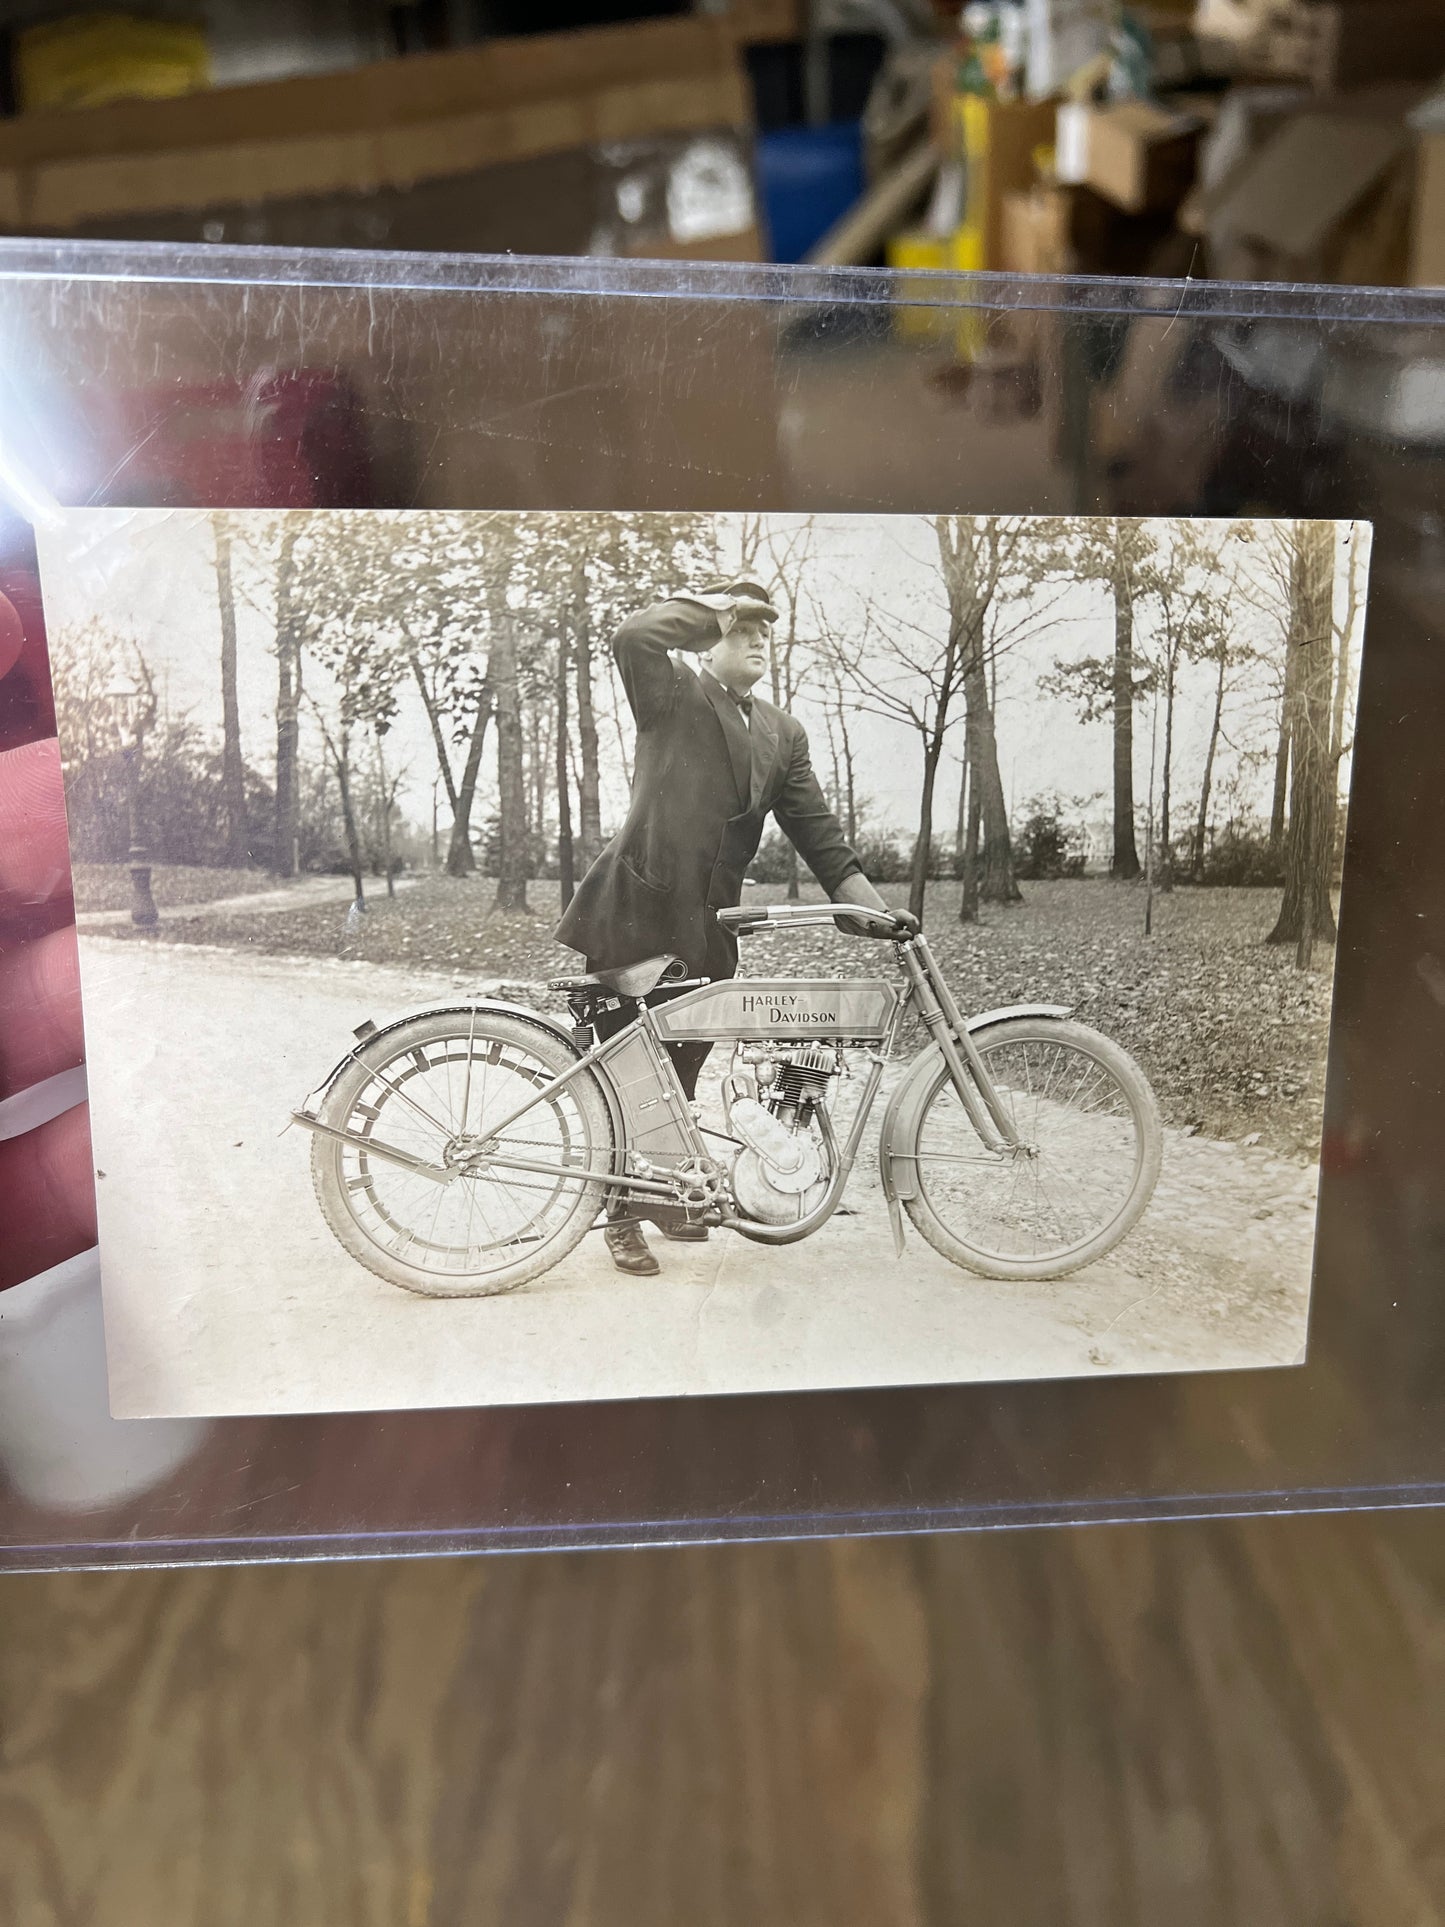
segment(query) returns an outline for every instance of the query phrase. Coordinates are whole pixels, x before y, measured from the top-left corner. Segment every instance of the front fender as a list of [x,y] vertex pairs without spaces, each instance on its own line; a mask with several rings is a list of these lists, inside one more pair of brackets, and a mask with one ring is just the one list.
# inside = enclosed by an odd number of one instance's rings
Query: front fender
[[[922,1106],[943,1061],[939,1046],[931,1043],[914,1059],[890,1097],[879,1134],[880,1178],[894,1223],[895,1242],[901,1241],[901,1220],[897,1207],[902,1200],[917,1196],[918,1182],[916,1162],[898,1154],[910,1144],[921,1120]],[[1039,1018],[1063,1021],[1072,1013],[1069,1007],[1030,1003],[998,1008],[968,1019],[966,1028],[972,1037],[1003,1023],[1022,1018]]]

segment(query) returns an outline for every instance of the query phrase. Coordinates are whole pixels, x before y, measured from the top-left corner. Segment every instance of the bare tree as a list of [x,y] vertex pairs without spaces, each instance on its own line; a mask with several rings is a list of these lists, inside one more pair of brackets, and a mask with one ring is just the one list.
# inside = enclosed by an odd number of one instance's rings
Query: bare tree
[[866,606],[861,638],[849,647],[833,640],[833,654],[861,709],[906,724],[919,735],[922,754],[919,818],[910,871],[910,910],[921,916],[931,858],[937,774],[949,730],[966,717],[967,756],[977,790],[981,846],[975,841],[978,897],[1001,904],[1019,901],[1005,794],[998,761],[990,672],[1000,654],[1047,627],[1064,592],[1037,593],[1048,574],[1046,557],[1027,522],[1013,517],[939,516],[931,520],[938,559],[939,604],[920,619],[872,600]]
[[1107,716],[1112,730],[1113,838],[1110,875],[1128,881],[1140,875],[1135,824],[1133,729],[1135,703],[1152,685],[1152,671],[1136,649],[1135,624],[1137,607],[1154,586],[1155,540],[1146,523],[1111,518],[1075,524],[1052,523],[1058,568],[1071,582],[1097,582],[1109,591],[1112,610],[1112,647],[1108,656],[1058,663],[1045,686],[1079,701],[1086,720]]
[[[1173,835],[1172,812],[1175,753],[1175,722],[1179,671],[1185,662],[1218,662],[1220,673],[1216,685],[1202,812],[1207,823],[1208,791],[1221,725],[1228,663],[1238,658],[1230,652],[1231,623],[1229,594],[1219,585],[1233,579],[1222,558],[1223,545],[1232,539],[1232,531],[1207,535],[1187,524],[1172,526],[1166,543],[1159,545],[1146,573],[1148,609],[1154,644],[1151,676],[1157,697],[1162,697],[1163,735],[1159,790],[1159,826],[1157,856],[1152,865],[1152,881],[1165,893],[1173,887]],[[1191,856],[1202,866],[1202,845],[1196,833]],[[1151,755],[1150,808],[1155,801]]]

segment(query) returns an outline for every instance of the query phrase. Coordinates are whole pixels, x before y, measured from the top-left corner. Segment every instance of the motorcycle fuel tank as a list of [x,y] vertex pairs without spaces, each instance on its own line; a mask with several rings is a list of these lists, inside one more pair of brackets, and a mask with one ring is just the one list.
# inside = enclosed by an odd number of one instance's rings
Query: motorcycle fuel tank
[[652,1015],[660,1036],[670,1044],[695,1040],[750,1042],[824,1037],[883,1042],[890,1031],[902,992],[884,980],[818,980],[732,981],[700,986],[653,1009]]

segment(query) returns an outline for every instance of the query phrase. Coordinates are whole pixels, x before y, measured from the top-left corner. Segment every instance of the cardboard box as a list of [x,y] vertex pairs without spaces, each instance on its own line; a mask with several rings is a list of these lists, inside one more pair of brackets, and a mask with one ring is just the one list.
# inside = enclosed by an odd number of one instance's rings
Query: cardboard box
[[1139,214],[1175,207],[1189,191],[1194,178],[1201,127],[1198,117],[1180,114],[1146,101],[1127,101],[1098,106],[1067,102],[1058,109],[1055,164],[1061,183],[1086,186],[1125,212]]
[[[13,232],[119,234],[341,245],[466,247],[473,244],[449,221],[445,203],[512,224],[502,245],[537,251],[515,197],[524,188],[534,211],[565,185],[572,196],[575,251],[591,246],[597,219],[595,176],[646,170],[650,155],[628,145],[653,142],[652,169],[669,165],[655,145],[711,134],[736,157],[731,191],[710,221],[691,189],[718,157],[692,153],[681,181],[666,174],[651,244],[613,250],[664,253],[708,244],[759,253],[748,178],[748,91],[732,37],[717,20],[697,18],[484,44],[464,51],[384,62],[342,74],[221,90],[152,104],[127,103],[81,112],[27,116],[0,125],[0,226]],[[519,166],[546,163],[530,187],[516,173]],[[565,183],[554,177],[559,156],[574,161]],[[619,231],[635,227],[623,205],[617,212]],[[631,200],[649,201],[645,180]]]
[[726,9],[719,15],[735,40],[741,46],[800,41],[805,35],[805,0],[729,0]]
[[1007,272],[1026,274],[1061,274],[1069,272],[1072,264],[1070,195],[1068,189],[1040,185],[1028,190],[1013,190],[1004,197],[1000,267]]
[[967,172],[967,200],[964,224],[977,238],[978,266],[989,271],[1002,266],[1004,202],[1009,193],[1030,188],[1037,178],[1036,151],[1052,144],[1057,109],[1054,102],[997,102],[975,95],[956,95],[953,102],[953,138],[948,151],[963,154]]
[[1231,174],[1207,205],[1205,218],[1213,272],[1232,278],[1398,281],[1404,275],[1410,191],[1410,130],[1400,119],[1367,113],[1309,111],[1290,118]]

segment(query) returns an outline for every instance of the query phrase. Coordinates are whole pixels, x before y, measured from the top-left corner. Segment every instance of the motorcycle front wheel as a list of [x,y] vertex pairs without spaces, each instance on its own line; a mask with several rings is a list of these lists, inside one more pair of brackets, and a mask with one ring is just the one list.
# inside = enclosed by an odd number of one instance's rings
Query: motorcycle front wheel
[[[572,1251],[599,1215],[606,1187],[593,1173],[610,1169],[613,1135],[608,1106],[596,1079],[586,1072],[559,1089],[550,1088],[577,1060],[565,1042],[544,1026],[499,1012],[462,1010],[430,1013],[383,1032],[363,1046],[329,1089],[318,1113],[319,1122],[349,1134],[345,1141],[317,1132],[312,1139],[312,1175],[318,1202],[329,1229],[356,1260],[386,1282],[429,1297],[485,1296],[508,1291],[548,1271]],[[454,1176],[447,1184],[372,1152],[369,1140],[434,1167],[454,1168],[489,1140],[489,1131],[529,1100],[536,1100],[490,1147],[498,1153],[563,1169],[545,1173],[505,1170]]]
[[913,1223],[933,1247],[955,1264],[990,1278],[1022,1280],[1058,1279],[1083,1268],[1116,1247],[1143,1215],[1157,1182],[1162,1154],[1162,1128],[1154,1096],[1136,1063],[1112,1041],[1080,1023],[1023,1017],[990,1027],[974,1042],[1019,1140],[1017,1146],[993,1152],[977,1137],[941,1059],[906,1155],[916,1161],[917,1189],[904,1203]]

